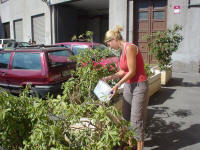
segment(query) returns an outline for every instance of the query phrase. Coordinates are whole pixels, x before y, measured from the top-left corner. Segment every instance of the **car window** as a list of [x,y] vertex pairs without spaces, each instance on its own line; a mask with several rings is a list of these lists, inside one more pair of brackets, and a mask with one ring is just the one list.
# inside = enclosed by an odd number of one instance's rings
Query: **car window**
[[4,40],[3,43],[6,44],[13,41],[15,40]]
[[8,68],[9,61],[11,53],[0,53],[0,68],[6,68],[4,69]]
[[26,42],[19,42],[17,43],[18,45],[16,46],[23,47],[30,46],[30,44]]
[[8,41],[6,48],[15,48],[16,42],[14,41]]
[[104,46],[106,45],[100,44],[98,45],[93,45],[94,50],[95,49],[104,50],[104,49],[108,49],[108,47]]
[[74,55],[72,53],[70,50],[61,50],[63,51],[59,51],[49,52],[48,55],[49,63],[50,67],[54,67],[64,65],[70,60],[68,58]]
[[7,47],[10,42],[11,44],[16,41],[12,40],[3,40],[4,48],[8,48]]
[[62,56],[71,57],[73,55],[71,51],[67,50],[64,50],[60,51],[50,52],[50,54],[58,56]]
[[63,45],[66,47],[70,49],[71,47],[71,45]]
[[16,53],[15,53],[13,61],[13,69],[20,69],[35,70],[41,70],[41,66],[40,53],[30,53],[22,52],[18,52]]
[[97,45],[93,45],[93,49],[101,50],[105,52],[103,53],[106,54],[106,57],[118,57],[118,55],[114,52],[116,51],[114,51],[103,44],[99,44]]
[[81,51],[87,49],[89,47],[86,45],[73,45],[72,48],[72,53],[73,51],[74,55],[78,55]]

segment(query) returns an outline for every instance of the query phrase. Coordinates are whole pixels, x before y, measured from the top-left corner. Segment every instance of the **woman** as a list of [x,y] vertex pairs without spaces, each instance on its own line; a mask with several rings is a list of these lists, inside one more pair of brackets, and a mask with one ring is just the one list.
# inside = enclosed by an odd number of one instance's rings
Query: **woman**
[[122,37],[121,33],[122,29],[122,28],[118,26],[113,30],[108,30],[105,35],[105,41],[109,47],[121,51],[120,60],[120,70],[116,73],[113,75],[103,78],[104,82],[105,81],[113,79],[120,78],[122,79],[112,88],[114,96],[117,92],[118,88],[124,83],[123,100],[122,110],[122,114],[124,119],[131,122],[131,125],[136,132],[138,136],[137,139],[137,150],[139,150],[143,149],[144,143],[144,132],[146,117],[146,113],[148,101],[147,92],[148,88],[147,79],[144,68],[144,64],[142,56],[137,46],[131,43],[125,42]]

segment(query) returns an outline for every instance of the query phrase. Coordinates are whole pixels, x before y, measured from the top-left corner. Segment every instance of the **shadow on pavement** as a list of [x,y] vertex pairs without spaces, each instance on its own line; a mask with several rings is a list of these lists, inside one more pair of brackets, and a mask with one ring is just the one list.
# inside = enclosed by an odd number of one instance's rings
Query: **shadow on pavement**
[[199,136],[200,138],[200,124],[196,124],[192,125],[188,128],[183,130],[181,130],[181,126],[185,124],[184,123],[180,123],[180,124],[173,122],[167,122],[163,119],[166,117],[170,117],[169,116],[175,115],[178,117],[186,117],[190,115],[191,115],[191,111],[187,110],[180,109],[175,112],[168,114],[167,111],[170,108],[164,107],[153,107],[153,109],[148,109],[148,116],[149,120],[147,122],[147,138],[145,141],[145,147],[151,147],[151,150],[177,150],[181,148],[187,147],[187,146],[195,144],[200,143]]
[[171,95],[177,90],[174,89],[166,88],[162,87],[159,91],[152,96],[151,96],[149,100],[149,104],[150,106],[153,105],[157,105],[162,104],[167,100],[168,100],[172,99]]
[[166,86],[165,84],[165,87],[172,87],[177,86],[181,86],[183,81],[183,78],[176,78],[175,77],[171,78],[168,82]]
[[171,78],[171,80],[167,83],[168,84],[164,86],[167,87],[172,87],[176,86],[189,87],[200,87],[200,82],[192,83],[194,82],[183,82],[183,78],[173,78],[175,77]]

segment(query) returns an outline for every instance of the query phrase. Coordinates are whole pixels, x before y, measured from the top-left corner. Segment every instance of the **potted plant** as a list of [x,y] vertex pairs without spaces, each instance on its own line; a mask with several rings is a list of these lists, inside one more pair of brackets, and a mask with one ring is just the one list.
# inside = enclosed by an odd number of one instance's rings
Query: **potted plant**
[[172,72],[172,62],[171,64],[172,58],[172,54],[177,51],[178,47],[180,43],[183,39],[183,36],[178,32],[182,30],[182,27],[177,25],[176,25],[172,28],[174,29],[167,29],[166,31],[162,32],[157,32],[154,34],[149,35],[145,36],[146,41],[147,39],[148,48],[150,49],[150,53],[157,59],[158,63],[158,67],[154,67],[154,71],[157,72],[161,72],[161,84],[165,85],[169,80],[171,78]]

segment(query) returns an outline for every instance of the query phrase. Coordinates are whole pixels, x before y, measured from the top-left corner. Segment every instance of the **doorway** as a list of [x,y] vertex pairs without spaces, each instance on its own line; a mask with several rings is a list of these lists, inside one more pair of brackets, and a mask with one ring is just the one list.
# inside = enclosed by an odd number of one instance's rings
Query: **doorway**
[[166,30],[167,10],[167,0],[136,0],[134,7],[135,13],[134,19],[135,24],[134,31],[134,43],[139,46],[141,52],[145,63],[150,64],[156,64],[157,62],[155,58],[151,55],[149,50],[147,46],[147,43],[143,37],[145,35],[154,33],[158,31],[164,31]]

